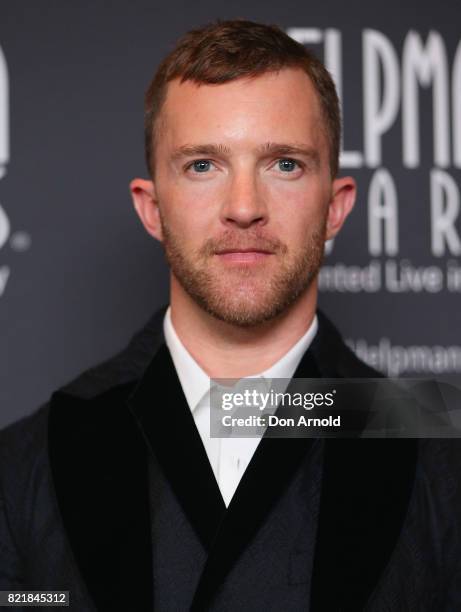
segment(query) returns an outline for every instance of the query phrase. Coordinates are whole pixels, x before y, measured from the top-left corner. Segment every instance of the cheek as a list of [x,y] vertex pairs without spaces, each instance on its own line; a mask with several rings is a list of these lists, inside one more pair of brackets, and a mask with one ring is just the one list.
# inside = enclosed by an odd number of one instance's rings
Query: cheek
[[315,182],[303,181],[287,181],[282,184],[273,182],[266,187],[266,195],[272,212],[271,216],[272,225],[299,243],[305,241],[306,236],[310,235],[313,229],[320,226],[325,218],[328,206],[328,199],[324,188]]
[[168,185],[164,184],[158,191],[159,204],[162,217],[176,236],[188,243],[200,243],[210,234],[216,215],[218,196],[217,190],[209,185],[200,184],[188,185],[186,190],[179,180]]

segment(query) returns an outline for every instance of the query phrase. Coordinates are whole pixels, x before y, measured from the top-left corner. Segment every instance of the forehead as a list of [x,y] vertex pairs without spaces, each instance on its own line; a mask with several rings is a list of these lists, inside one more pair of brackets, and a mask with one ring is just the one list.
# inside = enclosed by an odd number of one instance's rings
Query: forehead
[[319,98],[310,78],[302,69],[290,68],[253,77],[241,78],[221,84],[200,84],[190,81],[181,82],[177,79],[169,83],[164,104],[159,117],[159,139],[165,145],[175,146],[190,143],[215,141],[220,142],[226,141],[231,145],[247,144],[253,140],[256,144],[262,141],[302,141],[319,146],[323,133],[323,121]]

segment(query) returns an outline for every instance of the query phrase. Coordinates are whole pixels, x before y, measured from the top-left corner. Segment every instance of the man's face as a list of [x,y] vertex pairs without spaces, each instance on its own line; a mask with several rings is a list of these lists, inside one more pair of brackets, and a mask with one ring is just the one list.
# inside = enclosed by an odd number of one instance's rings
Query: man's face
[[185,291],[204,309],[219,319],[240,326],[253,326],[273,318],[285,310],[309,288],[320,267],[326,235],[328,209],[332,196],[328,146],[319,100],[310,79],[300,69],[286,69],[249,79],[240,79],[220,85],[198,85],[189,81],[180,84],[178,80],[171,82],[157,125],[153,194],[159,228],[151,227],[149,231],[162,241],[172,273],[172,284]]

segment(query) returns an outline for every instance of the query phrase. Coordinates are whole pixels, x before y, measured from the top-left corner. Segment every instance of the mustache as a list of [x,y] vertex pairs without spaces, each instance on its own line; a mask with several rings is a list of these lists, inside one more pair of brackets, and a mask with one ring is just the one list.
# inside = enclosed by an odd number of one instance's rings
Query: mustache
[[209,256],[226,251],[247,251],[252,250],[273,253],[285,253],[288,247],[278,239],[260,232],[237,232],[229,230],[220,236],[208,238],[200,250],[200,255],[205,256]]

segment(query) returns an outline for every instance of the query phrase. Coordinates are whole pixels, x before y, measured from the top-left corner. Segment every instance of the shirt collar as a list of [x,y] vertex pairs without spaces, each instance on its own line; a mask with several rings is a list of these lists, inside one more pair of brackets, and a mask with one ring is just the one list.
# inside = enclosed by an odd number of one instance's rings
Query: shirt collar
[[[163,325],[165,340],[170,353],[187,402],[192,412],[193,412],[203,397],[210,389],[210,378],[186,349],[177,334],[172,324],[170,307],[168,307],[164,317]],[[253,375],[248,378],[265,378],[269,379],[278,378],[291,379],[302,357],[314,338],[318,328],[317,314],[315,315],[311,324],[305,333],[289,350],[285,355],[269,368],[259,374]]]
[[165,340],[170,353],[187,402],[192,412],[210,387],[210,378],[189,353],[179,338],[173,326],[171,319],[171,310],[169,306],[164,317],[163,325]]
[[260,374],[259,377],[270,378],[280,378],[291,379],[293,376],[304,354],[307,350],[316,334],[318,327],[317,315],[314,315],[313,321],[306,332],[278,361],[269,368]]

